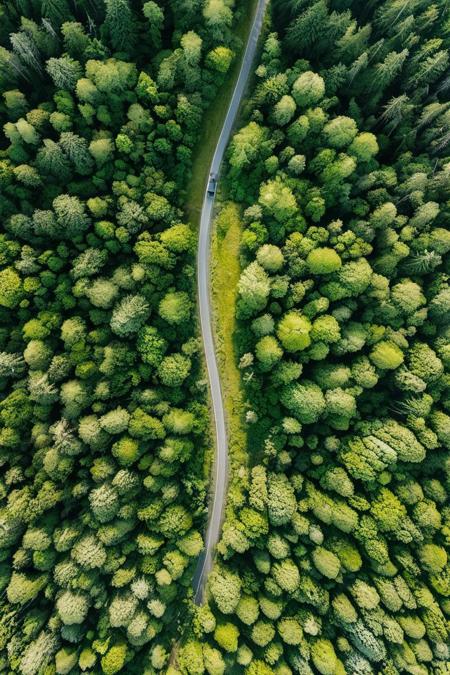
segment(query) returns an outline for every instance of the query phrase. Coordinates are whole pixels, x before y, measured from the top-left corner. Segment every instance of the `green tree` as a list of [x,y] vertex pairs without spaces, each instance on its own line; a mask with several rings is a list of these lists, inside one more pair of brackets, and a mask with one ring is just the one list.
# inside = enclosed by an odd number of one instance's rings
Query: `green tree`
[[137,333],[147,319],[150,313],[150,309],[147,301],[142,295],[130,295],[124,297],[115,306],[113,310],[110,325],[114,333],[121,337],[126,337]]
[[311,343],[311,339],[310,334],[312,326],[308,318],[297,312],[289,312],[283,316],[277,327],[277,335],[283,346],[289,352],[295,352],[305,350]]
[[63,89],[73,90],[74,89],[78,79],[82,77],[83,73],[81,65],[78,61],[66,55],[58,58],[51,58],[47,61],[46,68],[56,87]]
[[162,384],[171,387],[178,387],[183,384],[190,373],[192,364],[191,360],[187,357],[181,354],[173,354],[168,356],[163,357],[158,367],[158,374]]
[[207,53],[205,61],[208,68],[209,68],[220,73],[224,73],[228,72],[235,55],[233,51],[229,48],[224,46],[218,46]]
[[135,38],[134,27],[135,19],[128,0],[105,0],[106,13],[103,27],[110,39],[113,49],[120,51],[125,51],[133,47]]
[[90,222],[85,210],[84,205],[77,197],[63,194],[53,199],[53,208],[55,212],[57,222],[65,238],[77,237],[88,229]]
[[263,184],[260,189],[259,203],[272,215],[279,221],[283,223],[296,214],[298,208],[296,199],[290,188],[280,180],[277,179]]
[[0,271],[0,305],[10,309],[17,306],[23,297],[23,288],[21,278],[13,268],[8,267]]
[[314,104],[318,103],[323,98],[325,91],[325,84],[322,78],[317,74],[311,71],[306,71],[300,75],[294,83],[292,89],[292,94],[298,106],[307,108]]
[[161,37],[164,21],[164,11],[157,3],[152,0],[144,3],[142,9],[144,15],[148,22],[148,32],[151,45],[155,50],[159,50],[161,47]]
[[159,304],[159,313],[161,317],[171,325],[183,324],[189,320],[191,309],[191,302],[187,293],[182,291],[178,292],[173,291],[166,294]]
[[270,284],[268,276],[264,270],[257,262],[253,262],[243,271],[240,277],[238,285],[239,299],[238,310],[243,317],[247,318],[262,310],[266,306],[268,297],[270,292]]

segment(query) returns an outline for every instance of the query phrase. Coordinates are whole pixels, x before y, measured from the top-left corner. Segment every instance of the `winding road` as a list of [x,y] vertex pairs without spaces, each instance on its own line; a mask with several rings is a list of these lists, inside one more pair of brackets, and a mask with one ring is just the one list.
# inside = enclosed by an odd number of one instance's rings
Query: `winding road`
[[[213,563],[215,547],[219,540],[226,498],[228,470],[228,442],[224,407],[219,372],[215,352],[212,323],[210,283],[210,242],[215,196],[209,194],[206,187],[201,214],[198,249],[197,268],[198,295],[201,330],[208,374],[215,426],[215,456],[212,480],[212,487],[204,551],[199,559],[193,580],[194,598],[197,605],[203,602],[207,578]],[[258,0],[257,6],[238,77],[223,126],[217,143],[210,169],[210,174],[218,175],[250,74],[256,51],[268,0]]]

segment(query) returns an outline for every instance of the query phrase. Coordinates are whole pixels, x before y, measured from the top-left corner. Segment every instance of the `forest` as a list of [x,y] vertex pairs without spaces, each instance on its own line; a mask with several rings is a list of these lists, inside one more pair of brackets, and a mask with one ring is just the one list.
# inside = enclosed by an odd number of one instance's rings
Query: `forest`
[[225,237],[228,223],[238,214],[241,229],[234,343],[244,403],[238,422],[244,430],[246,463],[230,474],[226,516],[204,604],[193,603],[193,574],[204,545],[213,443],[196,296],[196,229],[187,216],[194,163],[212,104],[220,96],[241,46],[235,24],[253,3],[245,0],[0,0],[0,615],[0,672],[6,675],[151,675],[162,672],[172,675],[450,675],[450,265],[450,6],[442,0],[271,0],[249,90],[220,175],[217,237]]
[[26,675],[62,673],[149,673],[163,670],[185,618],[195,562],[201,550],[208,480],[203,467],[209,440],[205,382],[199,367],[200,342],[195,323],[195,233],[184,220],[185,192],[195,146],[200,139],[203,115],[219,89],[234,55],[232,4],[220,1],[177,0],[164,2],[20,0],[0,4],[0,70],[2,133],[0,143],[1,268],[0,273],[0,587],[0,672]]
[[180,671],[191,673],[245,673],[249,675],[350,675],[445,674],[450,672],[450,569],[448,558],[450,539],[450,381],[449,196],[449,16],[447,2],[272,0],[272,17],[241,124],[230,145],[220,225],[223,234],[238,205],[241,215],[241,276],[238,284],[236,349],[245,393],[248,467],[233,479],[218,560],[210,579],[209,603],[198,610],[191,635],[180,651]]

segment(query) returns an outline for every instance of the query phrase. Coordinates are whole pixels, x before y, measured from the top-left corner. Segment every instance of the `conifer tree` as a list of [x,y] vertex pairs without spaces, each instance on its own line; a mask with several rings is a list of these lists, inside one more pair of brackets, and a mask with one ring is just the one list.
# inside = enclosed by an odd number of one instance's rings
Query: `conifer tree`
[[119,51],[131,51],[135,40],[134,25],[135,27],[135,19],[128,0],[105,0],[106,14],[103,27],[111,42],[113,49]]

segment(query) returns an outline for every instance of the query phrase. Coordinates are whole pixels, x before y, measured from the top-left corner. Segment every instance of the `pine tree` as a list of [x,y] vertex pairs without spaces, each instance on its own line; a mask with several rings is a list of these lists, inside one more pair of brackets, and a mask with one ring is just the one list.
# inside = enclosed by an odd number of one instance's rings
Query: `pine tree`
[[375,13],[374,24],[381,34],[385,34],[393,31],[399,22],[403,20],[409,15],[414,15],[416,9],[420,2],[420,0],[408,0],[408,3],[403,0],[392,0],[389,2],[382,2],[379,10]]
[[393,51],[388,54],[384,60],[384,61],[376,65],[372,73],[372,89],[380,93],[390,85],[401,71],[408,55],[408,50],[405,49],[400,53]]
[[77,173],[84,175],[88,175],[91,173],[94,163],[91,154],[89,153],[88,144],[85,138],[80,137],[72,132],[62,132],[59,143],[69,159],[73,164]]
[[64,21],[67,21],[70,17],[70,9],[67,0],[42,0],[41,7],[41,16],[49,20],[51,25],[54,29],[58,29]]
[[143,5],[143,13],[148,22],[148,33],[152,47],[156,50],[161,49],[162,42],[161,35],[164,23],[164,11],[152,0],[150,0]]
[[34,41],[30,36],[23,32],[10,34],[10,39],[13,51],[19,61],[24,67],[24,71],[29,79],[33,75],[27,71],[30,69],[42,75],[43,74],[43,70],[39,51]]
[[379,120],[386,125],[386,130],[389,134],[396,128],[408,117],[409,117],[415,106],[411,103],[409,97],[405,94],[390,99],[388,103],[384,106],[384,110]]
[[70,165],[61,147],[51,139],[44,139],[43,143],[38,152],[36,159],[36,163],[40,171],[53,175],[63,181],[69,177],[70,173]]
[[65,55],[59,58],[51,58],[47,61],[46,68],[57,88],[73,90],[75,87],[77,80],[81,78],[83,74],[83,71],[80,63],[68,56]]
[[371,27],[368,25],[358,28],[355,20],[348,28],[342,37],[337,42],[337,56],[346,63],[349,64],[353,62],[367,49],[371,32]]
[[131,51],[135,38],[134,23],[135,23],[133,13],[130,7],[128,0],[105,0],[106,10],[106,16],[103,26],[109,36],[112,45],[115,50],[122,51]]
[[368,52],[363,52],[350,67],[348,73],[348,80],[350,84],[357,78],[359,74],[367,69],[369,62]]
[[191,27],[196,23],[196,17],[198,17],[202,10],[203,0],[169,0],[169,5],[170,5],[173,17],[173,21],[177,28],[181,31]]
[[276,26],[283,27],[287,25],[300,14],[308,4],[310,0],[273,0],[272,4],[273,10],[273,15]]
[[25,76],[25,72],[23,68],[15,55],[0,45],[0,86],[3,91],[10,86],[15,86],[17,75],[21,74]]
[[81,23],[70,21],[72,22],[66,22],[62,25],[61,30],[64,37],[64,50],[72,57],[77,59],[82,58],[84,53],[88,47],[89,43],[89,37],[86,35],[84,27]]
[[298,17],[288,28],[286,36],[286,42],[288,47],[298,54],[310,48],[323,36],[327,29],[328,25],[328,10],[324,0],[318,0]]
[[426,87],[428,91],[429,86],[438,80],[440,76],[447,72],[449,61],[449,56],[447,51],[441,50],[434,55],[429,57],[421,63],[416,72],[408,78],[407,82],[405,84],[405,89],[415,89],[419,87]]

